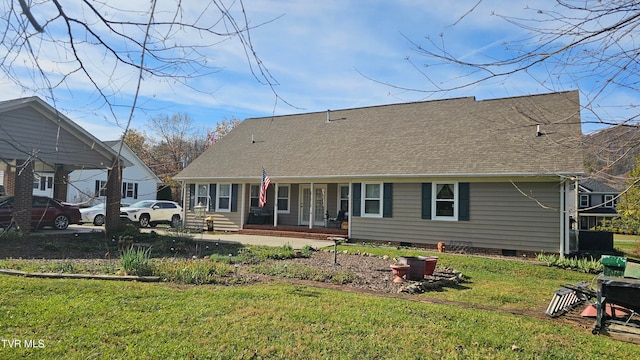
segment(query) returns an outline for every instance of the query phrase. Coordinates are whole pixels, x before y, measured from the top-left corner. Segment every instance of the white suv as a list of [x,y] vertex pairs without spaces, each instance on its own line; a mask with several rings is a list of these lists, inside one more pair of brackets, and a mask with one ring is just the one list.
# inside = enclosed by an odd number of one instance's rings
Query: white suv
[[182,207],[177,203],[172,201],[158,200],[143,200],[126,207],[120,208],[120,218],[123,220],[127,220],[136,223],[141,227],[154,227],[158,224],[163,223],[168,224],[172,227],[179,227],[181,224]]

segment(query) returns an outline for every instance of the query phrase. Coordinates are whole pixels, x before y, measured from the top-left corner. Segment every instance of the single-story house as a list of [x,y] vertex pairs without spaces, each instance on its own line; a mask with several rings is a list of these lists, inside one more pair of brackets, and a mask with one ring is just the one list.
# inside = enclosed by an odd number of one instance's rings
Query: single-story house
[[[111,147],[115,152],[119,152],[123,158],[127,159],[132,165],[122,169],[122,198],[121,203],[131,204],[141,200],[155,200],[157,196],[157,188],[161,181],[153,172],[126,144],[122,143],[122,149],[120,140],[102,142],[107,146]],[[105,202],[107,177],[107,169],[86,168],[74,170],[68,174],[66,184],[68,188],[66,199],[61,199],[71,203],[89,206]],[[35,173],[33,187],[33,195],[53,197],[53,180],[55,173],[51,171],[40,171]]]
[[578,230],[595,230],[596,227],[602,224],[603,220],[610,220],[619,216],[615,206],[620,191],[604,183],[597,180],[588,178],[579,181],[578,216]]
[[[477,248],[498,253],[544,252],[569,253],[569,214],[566,208],[567,191],[584,172],[581,142],[581,122],[578,90],[554,93],[479,101],[472,97],[376,106],[290,115],[246,119],[173,178],[183,183],[186,218],[198,204],[204,206],[219,230],[238,231],[257,219],[266,220],[270,226],[324,227],[342,210],[346,216],[348,237],[355,241],[378,241],[430,246],[443,242],[448,245]],[[258,208],[263,168],[271,181],[266,193],[266,205],[259,210],[260,217],[253,216]]]
[[[110,147],[115,151],[120,153],[122,157],[128,160],[132,165],[123,169],[122,174],[122,203],[130,204],[143,200],[156,200],[158,185],[163,183],[148,166],[124,143],[120,140],[113,141],[105,141],[104,144]],[[98,169],[81,169],[72,171],[68,177],[69,188],[67,194],[67,201],[71,203],[99,202],[104,202],[106,194],[107,171]]]

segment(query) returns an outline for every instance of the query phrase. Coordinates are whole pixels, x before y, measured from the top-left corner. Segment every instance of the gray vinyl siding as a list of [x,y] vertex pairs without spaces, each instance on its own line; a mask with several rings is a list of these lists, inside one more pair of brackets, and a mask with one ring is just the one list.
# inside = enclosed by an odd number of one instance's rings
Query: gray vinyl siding
[[71,133],[63,127],[59,127],[52,121],[46,118],[39,112],[31,108],[21,108],[1,114],[0,121],[5,129],[11,133],[11,141],[0,143],[0,152],[5,159],[18,159],[25,160],[33,149],[39,150],[38,158],[49,163],[69,164],[80,166],[90,166],[101,169],[105,169],[111,165],[111,159],[107,158],[92,150],[91,144],[88,145],[78,139],[77,135]]
[[[293,226],[298,225],[299,205],[299,188],[298,184],[290,184],[289,213],[278,213],[278,225],[286,225]],[[280,185],[285,185],[284,183]]]
[[207,216],[213,217],[214,221],[214,231],[238,231],[240,228],[241,212],[217,212],[215,213],[207,213],[206,217]]
[[[480,248],[559,252],[559,183],[520,183],[516,184],[521,191],[532,197],[525,197],[512,183],[470,183],[470,221],[449,221],[427,220],[421,218],[421,183],[395,183],[393,195],[393,218],[375,218],[353,217],[351,237],[355,240],[369,240],[403,242],[434,245],[441,241],[446,242],[463,242],[467,245]],[[541,207],[537,202],[549,208]]]

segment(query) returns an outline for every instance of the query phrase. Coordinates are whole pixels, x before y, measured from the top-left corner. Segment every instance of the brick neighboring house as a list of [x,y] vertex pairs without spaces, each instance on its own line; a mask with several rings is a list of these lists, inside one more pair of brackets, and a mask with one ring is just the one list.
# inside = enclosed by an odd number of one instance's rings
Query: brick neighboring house
[[276,229],[283,227],[325,228],[340,210],[345,211],[348,223],[346,236],[355,241],[374,241],[404,243],[435,247],[438,242],[506,254],[541,252],[570,253],[569,226],[571,213],[566,207],[575,179],[584,175],[579,96],[578,90],[555,93],[478,101],[472,97],[377,106],[300,114],[246,119],[173,178],[183,183],[186,217],[192,216],[195,205],[202,204],[213,219],[217,230],[239,231],[251,226],[250,221],[254,223],[263,168],[271,179],[265,207],[259,210],[269,227]]
[[615,206],[617,197],[620,193],[620,191],[599,181],[592,179],[579,180],[578,219],[578,229],[583,230],[594,230],[597,226],[601,225],[603,220],[610,220],[619,216]]
[[[67,117],[38,97],[29,97],[0,102],[0,138],[5,140],[0,142],[0,157],[4,163],[3,182],[7,193],[15,196],[14,217],[26,236],[30,231],[30,226],[20,226],[22,224],[30,223],[33,191],[34,187],[34,173],[39,172],[51,172],[53,197],[64,201],[67,197],[67,176],[71,171],[84,168],[106,169],[112,166],[118,154]],[[122,167],[131,165],[126,159],[120,158],[120,163]],[[119,192],[119,188],[114,188],[110,193]]]

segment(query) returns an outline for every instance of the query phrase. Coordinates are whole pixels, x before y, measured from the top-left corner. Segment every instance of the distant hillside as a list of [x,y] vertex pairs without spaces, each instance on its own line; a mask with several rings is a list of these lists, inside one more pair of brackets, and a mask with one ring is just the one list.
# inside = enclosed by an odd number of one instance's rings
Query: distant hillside
[[584,136],[585,152],[585,166],[587,173],[599,180],[615,188],[620,189],[624,188],[627,174],[636,166],[636,157],[640,152],[640,130],[636,127],[620,126],[605,129],[595,133]]

